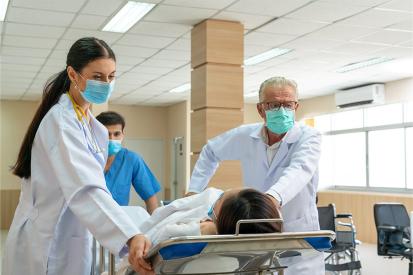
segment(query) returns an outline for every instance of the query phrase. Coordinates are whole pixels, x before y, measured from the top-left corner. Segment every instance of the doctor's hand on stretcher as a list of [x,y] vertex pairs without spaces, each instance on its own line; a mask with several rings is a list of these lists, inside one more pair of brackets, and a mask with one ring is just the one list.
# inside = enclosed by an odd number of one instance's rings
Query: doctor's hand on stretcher
[[146,255],[149,250],[151,246],[151,242],[143,235],[138,234],[133,237],[128,241],[129,251],[129,257],[128,259],[130,264],[132,265],[133,269],[141,275],[150,275],[155,274],[150,264],[144,260],[144,256]]

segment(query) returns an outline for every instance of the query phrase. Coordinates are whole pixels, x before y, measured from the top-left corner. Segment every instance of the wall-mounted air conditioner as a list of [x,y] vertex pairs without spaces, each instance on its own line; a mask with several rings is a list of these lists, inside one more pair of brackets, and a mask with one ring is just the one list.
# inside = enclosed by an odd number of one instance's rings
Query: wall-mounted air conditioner
[[353,88],[344,89],[340,91],[335,93],[335,100],[337,108],[345,108],[363,105],[369,105],[373,104],[376,105],[380,104],[384,104],[385,98],[384,92],[385,92],[384,88],[384,84],[370,84],[368,85],[355,87]]

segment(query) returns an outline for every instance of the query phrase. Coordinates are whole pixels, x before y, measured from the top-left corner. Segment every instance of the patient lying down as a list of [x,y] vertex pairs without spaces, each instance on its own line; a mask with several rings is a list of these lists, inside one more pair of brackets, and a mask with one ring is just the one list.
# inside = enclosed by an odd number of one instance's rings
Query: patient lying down
[[[153,245],[173,237],[186,236],[214,235],[235,234],[236,224],[238,220],[249,219],[269,219],[280,218],[279,211],[276,206],[266,194],[252,189],[231,189],[224,192],[215,188],[209,188],[201,193],[188,197],[178,199],[167,205],[156,209],[153,214],[149,218],[139,225],[141,231],[148,236]],[[249,224],[242,224],[240,227],[240,234],[266,233],[281,232],[283,226],[279,223],[253,223]],[[130,274],[125,272],[125,268],[127,260],[125,259],[117,274]]]

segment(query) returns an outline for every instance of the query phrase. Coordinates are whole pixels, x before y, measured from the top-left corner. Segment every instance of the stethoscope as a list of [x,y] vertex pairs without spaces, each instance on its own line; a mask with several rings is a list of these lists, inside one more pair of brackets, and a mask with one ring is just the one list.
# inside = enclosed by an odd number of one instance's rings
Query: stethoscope
[[75,112],[79,121],[81,122],[84,129],[86,128],[89,130],[89,134],[90,135],[86,134],[86,138],[88,143],[91,147],[92,150],[95,154],[104,152],[103,151],[103,149],[102,149],[97,141],[97,138],[95,133],[89,122],[85,113],[81,107],[75,102],[71,95],[67,92],[67,94],[71,101]]

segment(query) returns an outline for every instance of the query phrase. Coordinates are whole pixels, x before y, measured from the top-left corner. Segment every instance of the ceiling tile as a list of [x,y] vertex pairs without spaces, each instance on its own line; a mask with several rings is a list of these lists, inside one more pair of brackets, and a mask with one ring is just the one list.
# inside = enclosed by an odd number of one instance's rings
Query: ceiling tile
[[83,37],[95,37],[99,39],[103,40],[107,43],[110,44],[114,42],[119,39],[122,35],[123,34],[118,33],[108,32],[79,29],[69,28],[63,37],[63,39],[72,40],[76,40]]
[[171,45],[167,47],[167,49],[174,50],[178,50],[190,52],[191,50],[191,40],[189,39],[177,39],[176,41],[171,44]]
[[[328,22],[334,22],[353,15],[367,9],[366,7],[360,6],[351,5],[347,5],[341,2],[332,3],[326,2],[313,2],[313,3],[288,15],[288,17],[301,19],[308,20],[313,20],[316,18],[317,21]],[[316,14],[318,16],[313,16]]]
[[398,11],[404,12],[408,12],[413,13],[413,1],[409,0],[393,0],[395,1],[391,1],[384,4],[379,7],[380,8]]
[[245,36],[245,45],[253,45],[266,46],[270,46],[275,47],[282,44],[294,39],[296,36],[291,35],[279,34],[262,33],[260,32],[254,31]]
[[352,25],[366,27],[372,27],[381,28],[411,19],[411,14],[402,12],[393,11],[389,11],[374,9],[372,9],[367,11],[349,18],[340,22],[340,24]]
[[386,27],[386,30],[390,30],[403,31],[413,32],[413,14],[412,17],[407,20],[391,25]]
[[286,18],[280,18],[264,26],[259,29],[260,32],[264,32],[281,34],[298,35],[302,35],[307,33],[312,32],[322,27],[327,25],[327,23],[316,22],[312,21],[297,20]]
[[146,21],[164,22],[171,23],[180,24],[184,24],[192,26],[202,21],[216,13],[216,10],[206,9],[192,8],[182,7],[163,5],[157,5],[145,18]]
[[189,62],[191,57],[189,53],[185,51],[171,50],[162,50],[152,58],[157,59],[176,60],[185,61]]
[[152,22],[140,21],[127,32],[133,34],[142,34],[154,36],[177,37],[181,36],[191,30],[192,27],[188,25],[178,24],[164,23],[156,22]]
[[51,38],[56,38],[61,36],[65,30],[65,28],[59,27],[43,26],[28,24],[19,24],[7,22],[5,29],[5,34],[8,35],[26,36],[35,37],[40,38],[38,37]]
[[7,22],[24,23],[41,25],[65,27],[69,25],[74,17],[74,13],[47,11],[12,7],[8,9],[6,20]]
[[115,53],[116,55],[117,67],[119,64],[126,65],[136,65],[144,61],[146,59],[142,57],[136,57],[121,55]]
[[2,80],[7,79],[14,77],[17,77],[25,79],[33,79],[36,74],[36,72],[32,71],[29,72],[25,71],[17,71],[1,70],[1,78]]
[[333,53],[355,55],[353,56],[361,55],[372,52],[386,48],[386,46],[380,45],[375,45],[362,43],[352,42],[347,42],[349,43],[344,43],[336,47],[331,48],[330,51]]
[[28,48],[24,48],[9,46],[3,46],[1,49],[1,55],[7,55],[20,56],[35,57],[39,57],[44,58],[48,56],[51,50],[47,49]]
[[163,4],[179,6],[188,7],[200,8],[211,9],[222,9],[234,2],[237,0],[207,0],[209,1],[201,0],[166,0],[162,2],[164,3]]
[[310,37],[305,37],[299,38],[291,42],[282,45],[282,47],[292,49],[309,51],[307,50],[317,51],[328,50],[333,47],[337,46],[343,43],[342,41],[325,39],[314,38],[309,36]]
[[117,61],[116,68],[116,76],[119,77],[123,74],[131,70],[135,65],[136,64],[122,64],[118,62]]
[[287,1],[281,0],[260,0],[258,5],[257,0],[239,0],[239,1],[230,6],[226,10],[230,11],[246,13],[262,15],[266,15],[274,17],[278,17],[282,15],[286,14],[304,5],[311,0],[291,0]]
[[43,58],[30,57],[20,56],[11,56],[3,55],[1,58],[1,63],[14,64],[20,64],[27,65],[25,64],[32,65],[40,65],[44,63],[45,59]]
[[327,2],[340,5],[345,5],[352,6],[350,5],[362,6],[371,7],[379,5],[389,1],[390,0],[361,0],[363,1],[357,0],[321,0],[321,2]]
[[132,47],[115,44],[112,48],[116,55],[122,55],[135,57],[139,57],[146,58],[151,56],[155,54],[158,50],[158,49],[139,47]]
[[382,30],[375,33],[355,40],[356,41],[368,43],[372,43],[383,44],[393,45],[408,41],[412,39],[413,37],[413,32],[390,31],[388,30]]
[[140,65],[131,70],[132,73],[145,73],[161,75],[165,74],[171,71],[172,70],[171,68],[163,67],[152,67],[148,66]]
[[[413,48],[392,47],[391,47],[389,47],[375,52],[373,53],[377,56],[378,55],[391,58],[413,58]],[[411,68],[408,70],[412,71]]]
[[344,25],[337,23],[335,24],[329,25],[322,29],[315,32],[311,34],[311,37],[325,39],[332,39],[346,41],[361,37],[378,31],[380,29],[376,28],[357,26]]
[[174,41],[176,39],[172,38],[171,38],[155,36],[142,35],[126,34],[116,43],[120,45],[133,46],[138,46],[152,48],[159,48],[157,49],[163,48]]
[[58,1],[42,0],[35,0],[37,1],[29,0],[12,0],[10,4],[14,7],[17,7],[37,9],[68,12],[78,12],[80,8],[81,8],[85,1],[85,0]]
[[102,27],[103,29],[104,24],[108,17],[104,16],[91,15],[83,14],[78,14],[72,24],[71,27],[80,29],[95,30],[101,30]]
[[2,64],[1,66],[1,70],[4,71],[18,71],[33,72],[37,72],[42,67],[39,65],[29,65],[11,64]]
[[106,16],[110,16],[119,10],[126,2],[122,0],[89,0],[85,7],[83,8],[81,12],[82,14],[97,15]]
[[158,59],[150,58],[152,59],[147,60],[140,65],[154,67],[158,67],[177,68],[184,65],[188,63],[187,61],[175,60]]
[[273,47],[271,46],[250,45],[244,45],[244,57],[250,57],[256,55],[257,55],[271,49]]
[[68,52],[64,50],[59,50],[55,49],[49,57],[49,58],[54,59],[64,60],[64,62],[67,58],[67,56]]
[[245,29],[253,29],[273,19],[273,17],[269,16],[258,15],[252,14],[243,13],[226,11],[222,11],[213,17],[215,19],[225,20],[232,21],[237,21],[241,22],[244,26]]
[[50,49],[56,44],[57,40],[58,39],[44,38],[38,38],[30,37],[18,36],[4,35],[3,45],[9,46],[22,47],[27,47],[27,46],[35,48],[43,48]]

